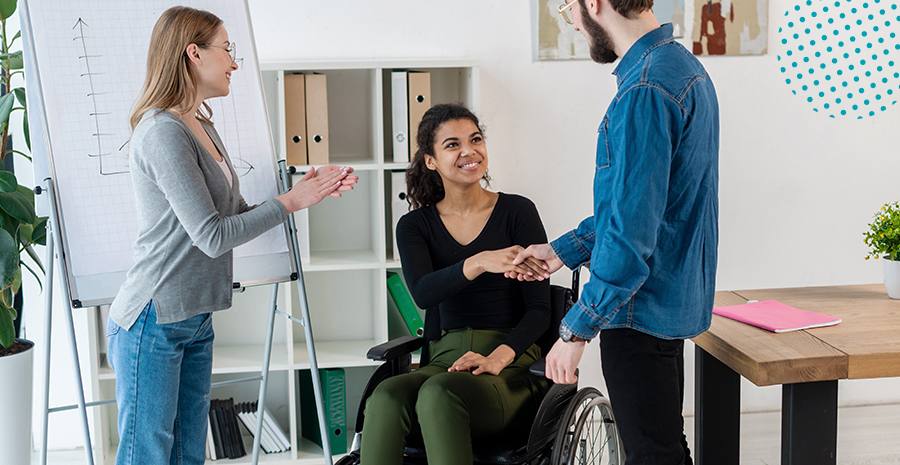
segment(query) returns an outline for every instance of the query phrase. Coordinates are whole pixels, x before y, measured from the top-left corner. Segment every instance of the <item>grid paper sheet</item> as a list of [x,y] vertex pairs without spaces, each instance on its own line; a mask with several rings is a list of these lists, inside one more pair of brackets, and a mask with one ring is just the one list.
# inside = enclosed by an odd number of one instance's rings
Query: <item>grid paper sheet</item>
[[[43,161],[48,170],[53,169],[70,272],[75,277],[102,275],[127,271],[133,264],[132,246],[138,234],[127,154],[130,135],[128,117],[143,84],[151,31],[159,15],[170,6],[181,4],[210,11],[223,19],[231,41],[236,42],[239,70],[232,75],[230,95],[208,101],[213,111],[213,120],[239,176],[242,194],[249,205],[260,203],[277,195],[277,175],[273,150],[269,135],[256,58],[245,0],[188,0],[179,2],[152,0],[103,1],[29,0],[28,6],[42,89],[52,151],[52,163]],[[283,228],[277,228],[236,249],[235,258],[287,253],[287,242]],[[35,158],[46,157],[46,153],[36,153]],[[36,173],[42,163],[36,159]]]

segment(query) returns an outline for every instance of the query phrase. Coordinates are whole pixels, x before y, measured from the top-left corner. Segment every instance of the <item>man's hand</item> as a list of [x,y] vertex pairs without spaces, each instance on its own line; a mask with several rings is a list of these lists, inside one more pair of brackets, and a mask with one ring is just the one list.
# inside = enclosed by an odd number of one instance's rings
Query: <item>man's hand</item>
[[514,271],[509,271],[504,273],[505,277],[522,281],[533,281],[541,278],[541,280],[562,268],[563,263],[549,244],[532,244],[517,255],[511,264],[519,265],[527,261],[537,261],[542,265],[539,267],[545,270],[545,274],[525,274]]
[[582,357],[586,341],[580,339],[570,342],[565,342],[560,339],[553,346],[545,358],[545,376],[557,384],[572,384],[578,381],[575,371]]
[[506,276],[511,273],[533,276],[537,279],[542,280],[549,277],[549,273],[544,269],[545,265],[543,261],[532,258],[528,258],[524,261],[514,265],[513,262],[525,248],[515,245],[503,249],[483,251],[465,260],[463,270],[464,275],[471,282],[484,272],[497,274],[502,273]]

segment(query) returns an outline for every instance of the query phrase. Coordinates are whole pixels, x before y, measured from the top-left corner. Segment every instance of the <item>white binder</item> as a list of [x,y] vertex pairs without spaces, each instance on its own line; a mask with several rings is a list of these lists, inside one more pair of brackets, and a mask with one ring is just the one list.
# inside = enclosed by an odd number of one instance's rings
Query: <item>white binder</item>
[[393,162],[406,163],[410,161],[409,146],[410,148],[408,130],[409,120],[407,75],[407,71],[395,71],[391,73],[391,95]]
[[391,229],[393,240],[393,257],[396,261],[400,259],[396,236],[396,229],[399,218],[409,211],[409,203],[406,199],[406,190],[405,171],[393,171],[391,174],[391,202],[390,200],[392,218],[391,225]]

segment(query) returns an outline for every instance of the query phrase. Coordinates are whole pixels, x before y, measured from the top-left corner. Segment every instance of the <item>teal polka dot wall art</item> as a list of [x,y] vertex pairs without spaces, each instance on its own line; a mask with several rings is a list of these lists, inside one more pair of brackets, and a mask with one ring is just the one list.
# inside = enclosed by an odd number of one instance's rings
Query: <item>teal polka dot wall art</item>
[[784,80],[794,94],[812,106],[814,111],[832,117],[847,117],[859,119],[878,115],[895,105],[900,92],[900,0],[801,0],[788,10],[778,34],[778,66]]

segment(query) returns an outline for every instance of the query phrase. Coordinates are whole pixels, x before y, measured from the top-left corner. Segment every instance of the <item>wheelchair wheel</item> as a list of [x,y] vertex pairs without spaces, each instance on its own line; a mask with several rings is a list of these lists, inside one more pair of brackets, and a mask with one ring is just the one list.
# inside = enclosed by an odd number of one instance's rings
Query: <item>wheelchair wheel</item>
[[560,427],[553,450],[552,465],[624,465],[624,456],[610,403],[596,388],[583,388],[576,393],[560,423]]

